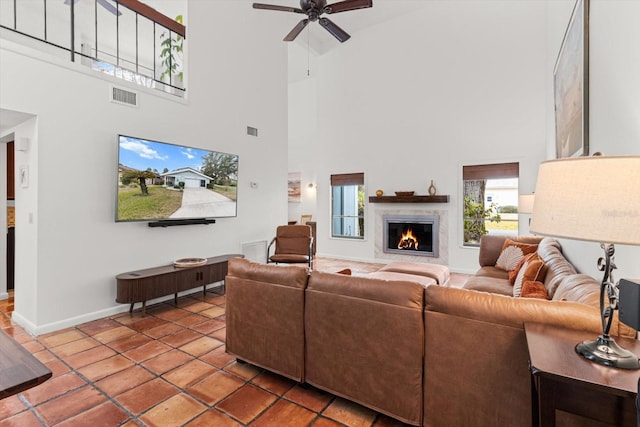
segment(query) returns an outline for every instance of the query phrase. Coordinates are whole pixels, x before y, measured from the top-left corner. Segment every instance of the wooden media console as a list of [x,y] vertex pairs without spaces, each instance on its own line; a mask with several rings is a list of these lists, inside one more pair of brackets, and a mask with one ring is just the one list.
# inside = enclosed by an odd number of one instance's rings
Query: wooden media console
[[224,280],[228,270],[228,259],[244,256],[240,254],[229,254],[220,256],[208,258],[206,264],[195,267],[178,268],[174,264],[123,273],[116,276],[117,282],[117,291],[116,302],[131,304],[129,312],[132,313],[135,303],[141,302],[143,317],[146,313],[146,301],[173,294],[176,305],[178,293],[198,287],[203,286],[203,295],[206,291],[206,285]]

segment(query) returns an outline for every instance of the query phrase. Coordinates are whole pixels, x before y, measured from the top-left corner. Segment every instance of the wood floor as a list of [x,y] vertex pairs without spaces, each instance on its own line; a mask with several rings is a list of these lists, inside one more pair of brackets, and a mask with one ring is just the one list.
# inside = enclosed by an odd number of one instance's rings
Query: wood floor
[[[180,298],[176,307],[172,301],[148,306],[146,317],[142,317],[139,310],[105,318],[34,338],[10,321],[14,299],[0,301],[0,327],[19,342],[52,370],[54,376],[43,384],[0,401],[0,427],[17,426],[86,426],[97,427],[128,426],[312,426],[316,427],[357,426],[401,426],[405,425],[388,417],[311,387],[303,387],[290,380],[248,364],[239,364],[225,352],[225,296],[209,291],[205,297],[200,293]],[[349,267],[357,275],[378,269],[381,265],[318,258],[315,269],[332,272]],[[455,283],[464,279],[455,275]]]

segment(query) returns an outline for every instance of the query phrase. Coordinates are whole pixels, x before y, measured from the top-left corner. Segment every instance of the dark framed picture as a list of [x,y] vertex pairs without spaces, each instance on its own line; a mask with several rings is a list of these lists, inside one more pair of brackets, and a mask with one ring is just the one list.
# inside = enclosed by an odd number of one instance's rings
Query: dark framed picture
[[574,7],[558,56],[554,69],[554,94],[556,138],[556,157],[589,156],[589,19],[589,0],[577,0]]

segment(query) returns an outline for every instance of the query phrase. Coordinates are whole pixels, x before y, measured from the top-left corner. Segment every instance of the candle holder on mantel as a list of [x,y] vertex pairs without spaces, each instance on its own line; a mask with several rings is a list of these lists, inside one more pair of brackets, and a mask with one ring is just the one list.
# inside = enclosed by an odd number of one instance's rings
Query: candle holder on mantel
[[431,196],[435,196],[437,192],[437,190],[434,183],[434,180],[431,180],[430,186],[428,188],[428,194]]

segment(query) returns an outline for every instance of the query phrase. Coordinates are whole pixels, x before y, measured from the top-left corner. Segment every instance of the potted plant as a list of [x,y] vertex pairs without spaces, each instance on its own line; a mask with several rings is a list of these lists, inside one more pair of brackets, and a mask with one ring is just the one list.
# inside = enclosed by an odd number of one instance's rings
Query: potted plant
[[[163,70],[160,75],[159,80],[166,82],[171,85],[181,87],[183,82],[183,48],[184,36],[167,31],[160,34],[160,64]],[[177,15],[175,21],[181,24],[183,23],[183,15]]]

